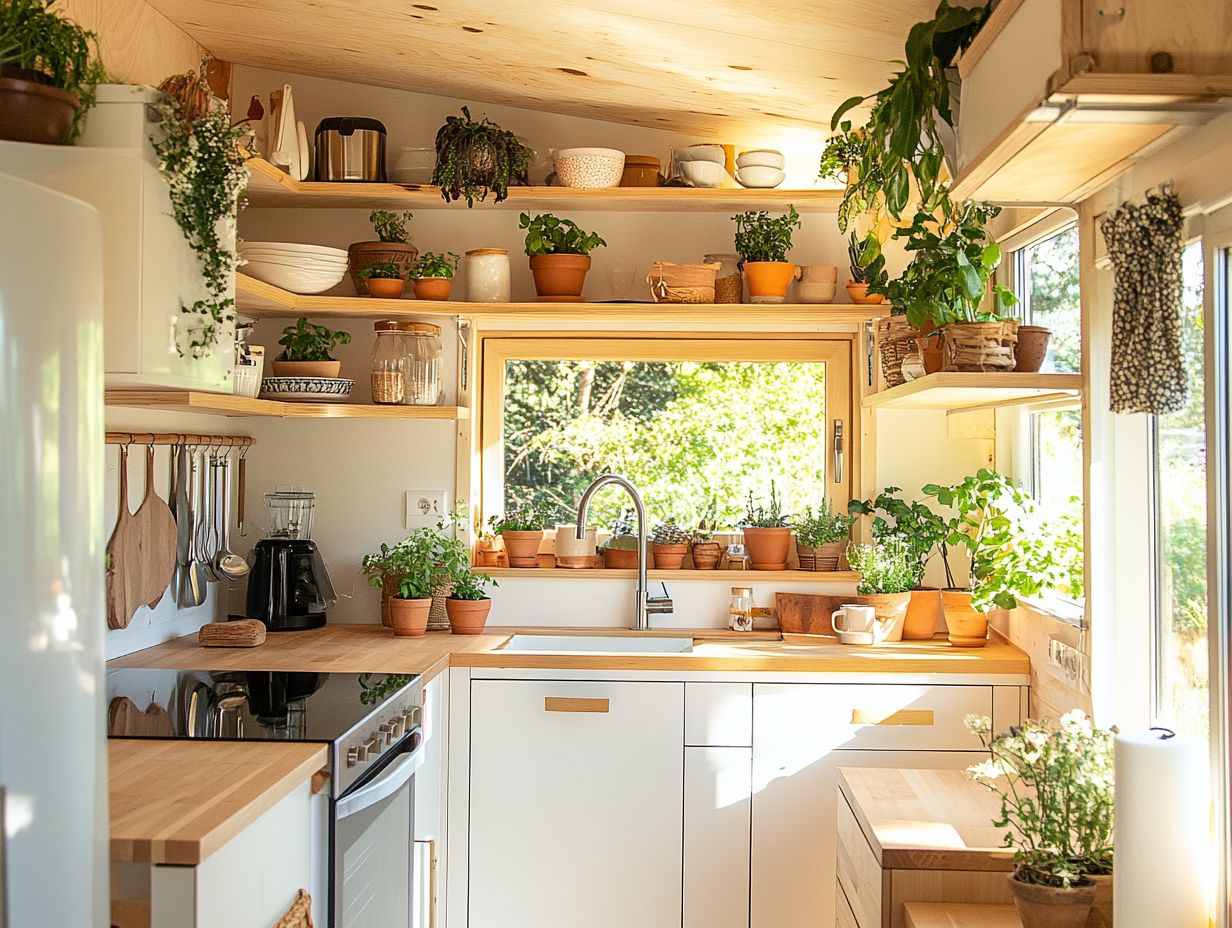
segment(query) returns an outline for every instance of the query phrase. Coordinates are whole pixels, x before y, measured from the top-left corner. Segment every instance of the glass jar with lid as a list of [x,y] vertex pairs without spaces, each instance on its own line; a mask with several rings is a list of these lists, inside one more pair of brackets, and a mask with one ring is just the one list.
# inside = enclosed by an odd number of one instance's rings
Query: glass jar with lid
[[406,383],[404,403],[409,405],[429,406],[438,404],[442,393],[442,377],[443,355],[439,325],[416,322],[405,322],[400,324],[405,338],[407,366]]
[[466,252],[465,270],[467,287],[467,298],[469,302],[501,303],[510,301],[510,263],[507,250],[500,248],[480,248]]
[[405,404],[406,396],[410,353],[407,336],[404,330],[405,323],[398,320],[380,320],[373,323],[376,334],[370,357],[370,377],[372,401],[377,404]]

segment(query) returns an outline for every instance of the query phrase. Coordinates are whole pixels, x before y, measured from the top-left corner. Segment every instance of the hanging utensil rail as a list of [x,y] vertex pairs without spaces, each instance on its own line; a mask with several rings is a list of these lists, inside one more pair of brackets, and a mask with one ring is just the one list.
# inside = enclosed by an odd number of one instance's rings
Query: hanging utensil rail
[[182,433],[120,432],[108,431],[106,435],[106,444],[111,445],[190,445],[221,448],[246,448],[255,444],[255,439],[249,436]]

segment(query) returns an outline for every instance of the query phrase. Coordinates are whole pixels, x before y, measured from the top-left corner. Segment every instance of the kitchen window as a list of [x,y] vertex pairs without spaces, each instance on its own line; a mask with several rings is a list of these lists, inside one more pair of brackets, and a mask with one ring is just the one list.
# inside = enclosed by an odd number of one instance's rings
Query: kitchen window
[[[547,511],[550,523],[572,523],[580,495],[593,478],[605,472],[622,473],[642,490],[652,521],[673,516],[687,526],[706,513],[713,499],[721,525],[738,522],[748,491],[765,503],[772,479],[787,513],[828,498],[845,509],[856,465],[852,418],[852,341],[849,337],[794,334],[787,336],[728,335],[694,339],[662,336],[544,338],[496,335],[483,338],[481,483],[483,518],[531,503]],[[595,500],[594,520],[602,529],[609,526],[627,500],[618,494],[601,493]]]

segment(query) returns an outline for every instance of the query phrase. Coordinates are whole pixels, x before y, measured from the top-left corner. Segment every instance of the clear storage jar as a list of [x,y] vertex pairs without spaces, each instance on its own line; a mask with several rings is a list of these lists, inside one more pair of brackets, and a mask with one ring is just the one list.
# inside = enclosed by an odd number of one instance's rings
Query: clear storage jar
[[499,248],[482,248],[465,252],[465,269],[467,288],[467,298],[468,302],[491,303],[504,303],[510,301],[510,263],[507,250]]
[[443,354],[440,336],[440,327],[430,323],[406,322],[401,324],[405,338],[407,366],[405,405],[435,406],[441,399]]
[[377,404],[404,404],[406,400],[409,363],[409,344],[404,328],[407,324],[396,320],[378,320],[374,325],[376,336],[370,356],[370,376],[372,401]]

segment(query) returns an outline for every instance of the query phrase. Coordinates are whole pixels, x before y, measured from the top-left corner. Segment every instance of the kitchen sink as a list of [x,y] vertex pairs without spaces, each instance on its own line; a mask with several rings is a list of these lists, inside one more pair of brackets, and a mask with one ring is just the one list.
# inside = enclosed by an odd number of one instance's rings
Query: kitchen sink
[[689,637],[617,636],[563,636],[541,635],[514,635],[505,645],[503,650],[542,653],[660,653],[664,654],[687,653],[693,651],[693,639]]

